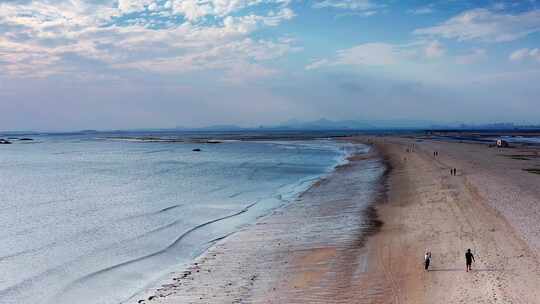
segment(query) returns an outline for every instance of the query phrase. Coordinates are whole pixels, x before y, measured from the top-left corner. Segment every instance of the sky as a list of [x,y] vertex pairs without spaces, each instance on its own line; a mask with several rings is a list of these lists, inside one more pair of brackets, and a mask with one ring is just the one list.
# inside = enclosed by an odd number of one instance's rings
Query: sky
[[486,1],[315,0],[0,0],[0,130],[57,130],[195,127],[228,124],[251,126],[278,124],[291,119],[308,121],[323,118],[334,120],[426,120],[442,123],[478,123],[507,122],[540,124],[540,1],[528,0]]

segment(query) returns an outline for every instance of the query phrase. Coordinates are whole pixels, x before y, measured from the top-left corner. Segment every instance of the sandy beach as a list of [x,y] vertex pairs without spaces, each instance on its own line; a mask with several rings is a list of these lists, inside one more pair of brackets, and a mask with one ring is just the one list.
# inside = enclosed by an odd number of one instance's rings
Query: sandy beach
[[[159,303],[166,304],[189,303],[540,303],[540,203],[540,175],[523,169],[540,168],[539,151],[532,148],[498,149],[482,144],[447,142],[400,137],[353,138],[354,141],[374,143],[374,148],[367,161],[351,160],[350,164],[340,168],[305,193],[294,203],[260,219],[256,223],[220,241],[202,256],[187,270],[180,269],[155,288],[140,296],[132,299],[132,303]],[[366,191],[359,172],[363,170],[375,170],[374,164],[384,159],[390,169],[381,179],[381,189]],[[466,273],[464,253],[470,247],[476,258],[472,272]],[[425,248],[433,253],[432,268],[426,273],[422,264]],[[361,195],[369,195],[373,204],[369,207],[356,203]],[[457,168],[457,176],[450,176],[450,168]]]

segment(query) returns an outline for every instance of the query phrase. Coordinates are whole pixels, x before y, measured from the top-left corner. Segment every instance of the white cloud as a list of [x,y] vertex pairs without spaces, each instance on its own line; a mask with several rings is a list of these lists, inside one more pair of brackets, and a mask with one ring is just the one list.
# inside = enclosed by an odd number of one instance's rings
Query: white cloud
[[425,59],[432,59],[442,57],[446,52],[445,48],[437,41],[417,41],[407,44],[394,44],[377,42],[361,44],[351,48],[337,51],[335,58],[326,58],[314,61],[305,67],[307,70],[311,70],[325,67],[340,66],[389,66],[413,62],[425,61]]
[[444,48],[442,44],[437,41],[433,41],[429,43],[428,44],[424,50],[426,57],[431,58],[437,58],[442,57],[446,53],[446,49]]
[[172,8],[174,13],[183,15],[187,20],[192,21],[196,21],[200,18],[209,15],[213,13],[213,7],[207,3],[201,4],[196,0],[177,0],[172,3]]
[[510,54],[509,59],[512,61],[520,61],[529,60],[531,59],[540,62],[540,49],[538,48],[531,49],[525,48],[514,51]]
[[487,58],[487,53],[485,49],[478,48],[471,51],[470,53],[462,55],[456,57],[456,63],[461,64],[472,64],[483,60]]
[[254,15],[248,15],[237,17],[232,16],[228,16],[223,20],[224,28],[229,29],[233,32],[244,34],[247,34],[253,31],[260,25],[271,26],[275,26],[279,25],[283,21],[292,19],[295,15],[293,11],[287,8],[283,8],[277,13],[272,12],[272,13],[266,16]]
[[229,43],[217,45],[208,49],[172,57],[162,58],[154,58],[129,62],[114,64],[114,67],[125,69],[136,69],[151,72],[177,74],[194,72],[208,70],[217,71],[218,79],[225,82],[232,83],[239,83],[248,79],[257,79],[261,77],[266,77],[274,75],[278,73],[277,69],[263,64],[266,62],[292,52],[296,52],[301,49],[292,46],[292,41],[289,39],[281,39],[277,41],[257,40],[247,38],[240,41],[233,41]]
[[282,8],[289,4],[289,0],[203,0],[171,0],[171,6],[174,14],[182,15],[191,22],[195,22],[204,17],[209,16],[216,16],[222,18],[230,15],[243,9],[261,4],[277,4],[282,6]]
[[[242,63],[254,75],[272,75],[267,71],[275,69],[265,68],[267,58],[275,58],[296,50],[291,40],[264,40],[252,41],[240,51],[223,56],[217,50],[245,45],[250,35],[259,28],[279,25],[283,21],[293,18],[295,14],[288,6],[288,0],[250,0],[176,1],[163,3],[152,0],[104,0],[97,2],[85,2],[81,0],[59,0],[54,3],[43,0],[23,3],[13,2],[0,2],[0,73],[20,77],[41,77],[50,75],[86,72],[98,66],[104,69],[134,68],[169,73],[175,68],[177,73],[188,71],[218,68],[238,71]],[[178,25],[174,18],[154,28],[157,23],[171,15],[180,1],[186,5],[178,14],[184,14],[185,22]],[[137,16],[131,24],[120,24],[115,21],[119,17],[133,13]],[[239,15],[238,10],[263,3],[266,5],[257,10],[258,14],[247,12]],[[197,23],[204,16],[212,16],[213,23]],[[157,19],[151,19],[148,12],[158,15]],[[138,16],[137,12],[147,12]],[[129,20],[130,15],[123,20]],[[194,67],[201,62],[200,67]]]
[[394,45],[383,43],[368,43],[345,50],[338,51],[339,64],[348,65],[364,65],[381,66],[395,64],[397,60],[395,59],[398,55],[398,51]]
[[322,59],[318,60],[313,60],[312,63],[308,64],[305,68],[307,70],[314,70],[327,66],[335,65],[336,64],[332,63],[327,59]]
[[441,24],[431,27],[418,29],[413,32],[417,35],[433,36],[452,39],[456,39],[460,41],[475,40],[486,42],[502,42],[515,40],[540,31],[540,10],[534,10],[515,15],[495,12],[485,9],[473,9],[464,12],[454,17]]
[[396,64],[399,50],[394,45],[385,43],[367,43],[351,48],[337,51],[336,58],[332,60],[324,59],[316,61],[307,66],[306,69],[314,69],[326,66],[338,66],[342,65],[351,66],[365,65],[366,66],[383,66]]
[[380,8],[384,6],[377,4],[372,1],[368,0],[323,0],[325,1],[320,1],[313,4],[313,8],[331,8],[351,10],[360,11],[371,11]]
[[133,12],[142,11],[148,6],[152,5],[152,7],[157,7],[157,4],[153,2],[155,0],[118,0],[118,6],[119,10],[123,13],[129,13]]
[[372,10],[370,11],[366,11],[362,13],[362,15],[367,17],[375,15],[378,12],[376,11]]
[[492,7],[495,10],[503,10],[507,8],[507,5],[503,2],[497,2],[493,4]]
[[525,48],[517,50],[513,52],[512,52],[509,58],[512,61],[519,61],[524,59],[528,57],[529,55],[529,49]]

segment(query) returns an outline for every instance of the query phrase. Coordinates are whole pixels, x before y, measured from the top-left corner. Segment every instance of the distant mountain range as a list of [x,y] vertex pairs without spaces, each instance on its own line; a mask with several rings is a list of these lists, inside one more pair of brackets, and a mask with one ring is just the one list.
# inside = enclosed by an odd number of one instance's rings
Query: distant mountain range
[[408,120],[372,120],[368,121],[358,120],[349,120],[335,121],[322,118],[318,120],[310,121],[290,120],[280,124],[274,125],[262,125],[258,127],[242,127],[234,125],[218,125],[200,128],[193,128],[177,127],[176,130],[191,130],[214,131],[230,131],[253,130],[339,130],[366,130],[389,129],[416,129],[429,128],[437,123],[430,121]]
[[314,121],[303,122],[296,120],[291,120],[282,124],[277,126],[276,128],[291,129],[323,130],[361,130],[384,129],[391,129],[395,128],[410,129],[427,128],[435,123],[431,121],[409,120],[349,120],[335,121],[322,118]]

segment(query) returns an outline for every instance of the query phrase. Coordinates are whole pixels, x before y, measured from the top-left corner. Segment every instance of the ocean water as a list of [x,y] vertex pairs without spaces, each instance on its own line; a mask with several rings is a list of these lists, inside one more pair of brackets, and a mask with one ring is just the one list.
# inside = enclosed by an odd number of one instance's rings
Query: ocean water
[[[521,143],[532,144],[540,144],[540,137],[536,136],[502,136],[502,137],[499,138],[509,142]],[[493,139],[495,140],[500,139],[498,138]]]
[[[38,136],[34,142],[20,142],[0,147],[0,303],[35,304],[54,304],[120,303],[144,289],[170,271],[188,263],[219,239],[250,223],[274,209],[290,202],[319,178],[328,173],[352,151],[367,151],[368,147],[327,140],[277,141],[227,141],[220,144],[177,143],[103,139],[85,135],[67,136]],[[203,152],[193,152],[193,148],[201,148]]]

